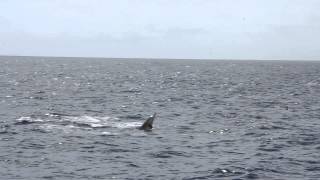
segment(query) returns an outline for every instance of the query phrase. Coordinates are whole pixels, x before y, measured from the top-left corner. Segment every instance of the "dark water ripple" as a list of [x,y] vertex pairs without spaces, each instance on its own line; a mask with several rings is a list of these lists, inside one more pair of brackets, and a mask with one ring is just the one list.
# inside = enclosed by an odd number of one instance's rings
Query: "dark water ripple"
[[[127,60],[68,58],[0,57],[0,179],[186,179],[316,179],[320,179],[320,120],[320,76],[320,63],[314,62],[223,61]],[[159,116],[156,120],[154,130],[150,132],[138,131],[137,127],[153,112],[157,112]]]

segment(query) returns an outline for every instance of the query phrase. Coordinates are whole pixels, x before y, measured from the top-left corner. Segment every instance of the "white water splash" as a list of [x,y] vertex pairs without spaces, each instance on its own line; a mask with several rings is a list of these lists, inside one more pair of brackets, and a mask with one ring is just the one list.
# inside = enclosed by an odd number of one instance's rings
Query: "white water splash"
[[138,127],[142,125],[142,122],[124,122],[119,119],[115,117],[106,116],[102,117],[94,116],[86,116],[88,115],[80,116],[61,116],[57,115],[45,114],[46,115],[43,119],[26,116],[21,117],[16,121],[21,122],[25,122],[23,121],[34,123],[38,122],[42,122],[41,128],[42,127],[47,127],[44,129],[54,129],[65,128],[69,129],[80,128],[84,129],[91,128],[102,128],[106,127],[122,129]]

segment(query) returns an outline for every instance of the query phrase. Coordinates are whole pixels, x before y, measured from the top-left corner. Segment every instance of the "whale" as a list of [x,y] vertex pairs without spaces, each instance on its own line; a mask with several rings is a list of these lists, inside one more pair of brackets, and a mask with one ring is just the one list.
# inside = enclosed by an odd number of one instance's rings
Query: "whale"
[[142,125],[142,126],[139,127],[140,130],[151,131],[153,127],[153,122],[156,116],[156,113],[155,113],[147,119]]

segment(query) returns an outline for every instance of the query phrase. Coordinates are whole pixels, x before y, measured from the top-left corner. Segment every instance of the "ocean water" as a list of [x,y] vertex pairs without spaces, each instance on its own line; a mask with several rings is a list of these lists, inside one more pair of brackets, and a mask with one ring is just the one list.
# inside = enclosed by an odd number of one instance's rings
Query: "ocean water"
[[[217,61],[195,60],[146,60],[71,58],[0,57],[0,179],[64,179],[186,179],[316,179],[320,179],[320,62],[258,61]],[[153,131],[142,131],[137,129],[149,115],[158,112]]]

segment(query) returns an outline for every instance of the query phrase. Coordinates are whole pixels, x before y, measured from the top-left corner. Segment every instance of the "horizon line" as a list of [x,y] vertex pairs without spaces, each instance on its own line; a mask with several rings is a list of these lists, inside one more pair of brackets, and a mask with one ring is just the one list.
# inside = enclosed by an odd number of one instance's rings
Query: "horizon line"
[[316,60],[312,60],[308,59],[304,60],[300,59],[241,59],[243,58],[236,59],[220,58],[222,59],[216,58],[191,58],[164,58],[144,57],[100,57],[80,56],[52,56],[48,55],[44,56],[38,55],[12,55],[0,54],[0,57],[26,57],[45,58],[78,58],[85,59],[83,58],[100,59],[110,59],[129,60],[196,60],[215,61],[291,61],[306,62],[304,61],[312,62],[316,62],[320,61],[320,59]]

